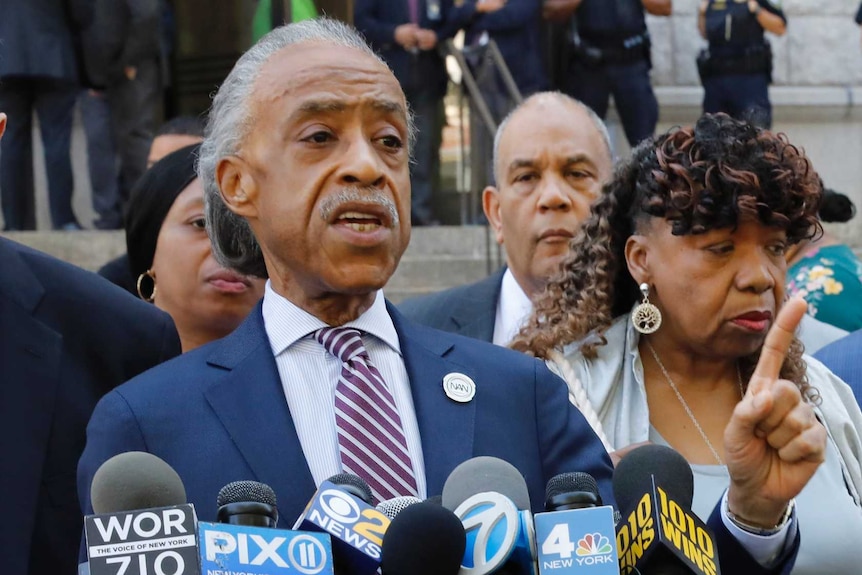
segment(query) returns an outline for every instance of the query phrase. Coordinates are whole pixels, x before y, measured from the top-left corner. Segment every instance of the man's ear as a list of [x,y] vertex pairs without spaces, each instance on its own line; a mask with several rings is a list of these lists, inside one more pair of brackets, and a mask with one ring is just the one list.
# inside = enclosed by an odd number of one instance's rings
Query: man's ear
[[7,120],[7,117],[5,113],[0,113],[0,138],[1,140],[4,132],[5,132]]
[[627,239],[624,251],[627,266],[630,274],[637,284],[649,283],[651,278],[650,268],[649,245],[647,236],[641,235],[632,235]]
[[232,212],[248,219],[253,219],[257,217],[257,206],[258,188],[249,166],[240,158],[236,156],[227,156],[219,161],[216,168],[216,177],[223,200]]
[[484,212],[494,231],[496,240],[498,244],[503,245],[504,241],[504,237],[502,224],[501,211],[499,192],[494,186],[488,186],[483,190],[482,201]]

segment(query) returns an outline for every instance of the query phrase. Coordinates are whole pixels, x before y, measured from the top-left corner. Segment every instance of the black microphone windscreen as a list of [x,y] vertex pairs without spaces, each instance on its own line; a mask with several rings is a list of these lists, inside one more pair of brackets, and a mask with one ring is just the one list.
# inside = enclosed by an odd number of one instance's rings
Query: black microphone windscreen
[[90,488],[91,502],[94,513],[103,514],[142,509],[180,505],[187,502],[186,492],[179,476],[173,468],[159,457],[145,452],[125,452],[114,456],[103,463],[95,473]]
[[598,505],[601,505],[601,499],[596,481],[590,474],[582,472],[571,472],[557,475],[551,478],[548,483],[546,489],[546,500],[550,499],[561,494],[577,491],[587,492],[598,496]]
[[635,449],[622,458],[615,468],[613,475],[613,492],[619,508],[624,511],[633,509],[643,494],[651,489],[651,479],[654,475],[656,484],[660,485],[673,499],[687,508],[691,508],[694,486],[693,475],[690,465],[681,454],[669,447],[650,444]]
[[386,532],[382,552],[382,568],[384,575],[455,575],[459,573],[466,546],[466,535],[461,521],[450,511],[442,506],[427,502],[420,502],[406,508],[393,519]]
[[348,473],[339,473],[328,478],[327,481],[343,488],[369,505],[372,505],[373,495],[370,486],[363,479],[356,475]]
[[405,509],[410,506],[422,502],[419,498],[412,496],[400,496],[379,503],[375,508],[391,520],[392,520]]
[[499,458],[484,456],[480,456],[467,460],[456,467],[449,475],[444,485],[442,496],[443,506],[453,511],[463,502],[475,494],[487,492],[495,492],[503,495],[512,501],[519,510],[531,510],[529,494],[525,479],[513,465]]
[[275,507],[277,506],[276,496],[272,488],[264,483],[248,480],[242,480],[233,482],[226,485],[219,491],[217,498],[217,505],[221,507],[227,504],[245,502],[254,502],[263,503]]

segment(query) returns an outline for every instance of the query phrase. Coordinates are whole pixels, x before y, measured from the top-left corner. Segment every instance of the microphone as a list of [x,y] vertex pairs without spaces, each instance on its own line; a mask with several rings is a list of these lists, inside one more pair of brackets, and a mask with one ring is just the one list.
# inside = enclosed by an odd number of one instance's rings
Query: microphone
[[534,516],[538,553],[538,566],[540,575],[567,575],[588,572],[592,575],[619,575],[614,522],[614,509],[610,506],[603,506],[596,480],[588,473],[575,472],[557,475],[550,480],[546,488],[545,511]]
[[176,471],[160,458],[146,452],[127,452],[116,455],[104,462],[95,473],[91,486],[91,502],[95,513],[84,518],[89,574],[94,575],[112,575],[129,570],[140,573],[169,573],[177,575],[199,575],[196,529],[197,521],[193,506],[187,503],[185,488]]
[[621,460],[615,469],[613,477],[613,491],[623,515],[617,530],[620,574],[627,575],[633,572],[645,575],[692,575],[720,575],[714,536],[705,523],[690,511],[694,487],[691,467],[681,455],[671,448],[658,445],[646,445],[633,450]]
[[339,473],[328,478],[327,481],[336,485],[348,493],[361,500],[371,506],[373,502],[373,495],[370,486],[363,479],[356,475],[348,473]]
[[382,553],[382,575],[458,575],[466,546],[466,535],[461,522],[453,512],[437,504],[419,501],[402,509],[393,519],[385,535]]
[[423,501],[418,498],[413,496],[400,496],[379,503],[375,508],[392,521],[399,514],[407,508]]
[[219,492],[217,498],[217,522],[227,524],[275,528],[278,520],[275,492],[268,485],[253,481],[237,481],[225,485]]
[[380,566],[383,540],[383,536],[390,524],[390,519],[380,511],[368,504],[364,499],[353,494],[353,490],[368,491],[370,501],[370,489],[361,478],[353,476],[347,485],[333,483],[331,479],[344,482],[344,474],[340,474],[322,482],[293,527],[298,530],[328,533],[331,537],[335,568],[336,572],[354,575],[373,575]]
[[445,508],[452,510],[461,521],[466,534],[467,540],[461,571],[462,575],[485,575],[491,573],[536,574],[536,542],[528,490],[525,480],[518,470],[508,462],[492,457],[480,456],[463,462],[454,469],[445,482],[442,494],[442,503]]
[[203,571],[208,574],[223,573],[266,574],[273,575],[281,573],[332,573],[332,552],[329,537],[318,533],[302,533],[275,528],[278,520],[276,495],[270,486],[254,481],[237,481],[225,485],[219,492],[217,498],[217,523],[200,522],[198,526],[200,542],[200,563]]

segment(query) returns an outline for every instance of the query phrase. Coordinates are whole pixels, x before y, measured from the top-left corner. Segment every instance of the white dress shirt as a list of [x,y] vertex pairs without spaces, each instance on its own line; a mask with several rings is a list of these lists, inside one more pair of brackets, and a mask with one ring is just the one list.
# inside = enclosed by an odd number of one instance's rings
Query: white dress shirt
[[510,268],[507,268],[502,279],[501,289],[497,304],[493,336],[493,344],[505,347],[514,339],[521,327],[531,314],[533,309],[532,302],[517,282],[512,273]]
[[[324,322],[295,305],[275,292],[267,280],[262,307],[262,313],[266,331],[275,359],[287,402],[305,458],[316,485],[342,471],[339,453],[335,420],[334,397],[342,362],[328,353],[313,337],[313,331],[327,326]],[[363,332],[362,339],[372,363],[376,366],[393,395],[401,420],[411,458],[420,498],[426,498],[426,482],[420,435],[407,374],[400,348],[398,335],[387,311],[382,291],[378,291],[372,306],[359,317],[343,326],[355,328]]]

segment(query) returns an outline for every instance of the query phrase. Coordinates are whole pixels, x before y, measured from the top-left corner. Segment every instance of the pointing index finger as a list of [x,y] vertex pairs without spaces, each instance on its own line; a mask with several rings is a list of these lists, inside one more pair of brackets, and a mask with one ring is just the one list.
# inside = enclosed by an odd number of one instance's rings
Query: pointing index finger
[[753,393],[757,393],[765,386],[779,378],[780,372],[796,330],[807,309],[807,304],[804,299],[795,297],[787,301],[779,312],[765,339],[758,362],[749,383],[749,390]]

